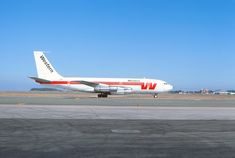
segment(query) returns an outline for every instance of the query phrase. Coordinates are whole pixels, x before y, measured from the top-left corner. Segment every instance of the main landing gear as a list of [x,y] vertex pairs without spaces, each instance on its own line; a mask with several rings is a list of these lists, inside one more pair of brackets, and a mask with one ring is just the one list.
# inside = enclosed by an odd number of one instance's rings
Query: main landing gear
[[98,93],[98,98],[107,98],[108,96],[108,94],[106,93],[100,93],[99,95]]
[[158,93],[156,93],[152,96],[155,98],[158,98]]

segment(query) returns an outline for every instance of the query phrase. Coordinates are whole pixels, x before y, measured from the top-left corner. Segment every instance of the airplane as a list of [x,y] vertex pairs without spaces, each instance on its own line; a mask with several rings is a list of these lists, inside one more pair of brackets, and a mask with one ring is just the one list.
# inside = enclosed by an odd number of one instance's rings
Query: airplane
[[109,95],[114,95],[135,94],[153,94],[154,98],[158,98],[158,93],[171,91],[173,88],[173,86],[166,82],[161,80],[141,78],[99,78],[77,77],[64,77],[59,74],[52,65],[46,57],[43,51],[34,51],[34,56],[36,65],[37,73],[38,77],[29,77],[36,82],[42,85],[49,86],[77,91],[83,92],[96,93],[98,94],[98,98],[105,98]]

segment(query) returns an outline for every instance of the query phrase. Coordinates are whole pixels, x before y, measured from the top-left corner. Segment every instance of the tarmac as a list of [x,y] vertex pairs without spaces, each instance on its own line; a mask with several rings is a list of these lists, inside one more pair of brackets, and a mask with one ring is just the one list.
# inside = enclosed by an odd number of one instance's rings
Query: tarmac
[[173,157],[177,158],[182,157],[189,158],[212,158],[216,157],[227,158],[234,157],[235,153],[235,99],[231,98],[222,98],[214,96],[208,97],[201,96],[190,97],[189,99],[181,98],[176,98],[170,95],[159,99],[154,99],[150,97],[133,96],[123,97],[114,97],[103,99],[98,99],[93,96],[83,96],[81,97],[68,94],[44,96],[37,94],[37,96],[31,93],[8,95],[4,95],[0,93],[0,157],[8,158],[25,157],[98,157],[102,158],[115,157],[157,157],[166,158]]

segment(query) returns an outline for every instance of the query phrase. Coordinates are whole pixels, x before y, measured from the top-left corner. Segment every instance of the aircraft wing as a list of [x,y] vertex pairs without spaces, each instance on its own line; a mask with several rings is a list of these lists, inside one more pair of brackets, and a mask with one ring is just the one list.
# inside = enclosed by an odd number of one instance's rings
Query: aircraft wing
[[[105,84],[104,84],[92,82],[86,81],[71,81],[74,82],[79,82],[80,83],[91,87],[96,88],[99,86],[100,87],[113,87]],[[122,88],[126,88],[128,87],[117,86],[113,86],[116,87]]]
[[125,87],[119,86],[110,86],[105,84],[92,82],[86,81],[71,81],[74,82],[78,82],[85,85],[92,87],[97,91],[103,91],[108,92],[113,91],[117,91],[118,89],[121,90],[121,89],[127,91],[127,90],[131,90],[132,88]]
[[85,85],[92,87],[94,87],[94,88],[99,85],[101,84],[93,82],[85,81],[71,81],[74,82],[78,82]]

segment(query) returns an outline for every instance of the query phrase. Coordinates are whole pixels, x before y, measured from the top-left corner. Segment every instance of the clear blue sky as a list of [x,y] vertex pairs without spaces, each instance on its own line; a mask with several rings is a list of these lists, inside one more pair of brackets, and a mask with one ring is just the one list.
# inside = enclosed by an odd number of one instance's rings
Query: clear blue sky
[[108,77],[143,77],[161,79],[166,81],[174,85],[175,89],[194,90],[203,88],[218,89],[235,89],[235,8],[235,0],[138,0],[27,0],[22,1],[16,0],[0,0],[0,53],[1,57],[0,68],[0,90],[27,90],[38,85],[26,77],[31,76],[36,76],[36,71],[33,56],[33,50],[44,50],[48,52],[47,56],[58,72],[65,76]]

